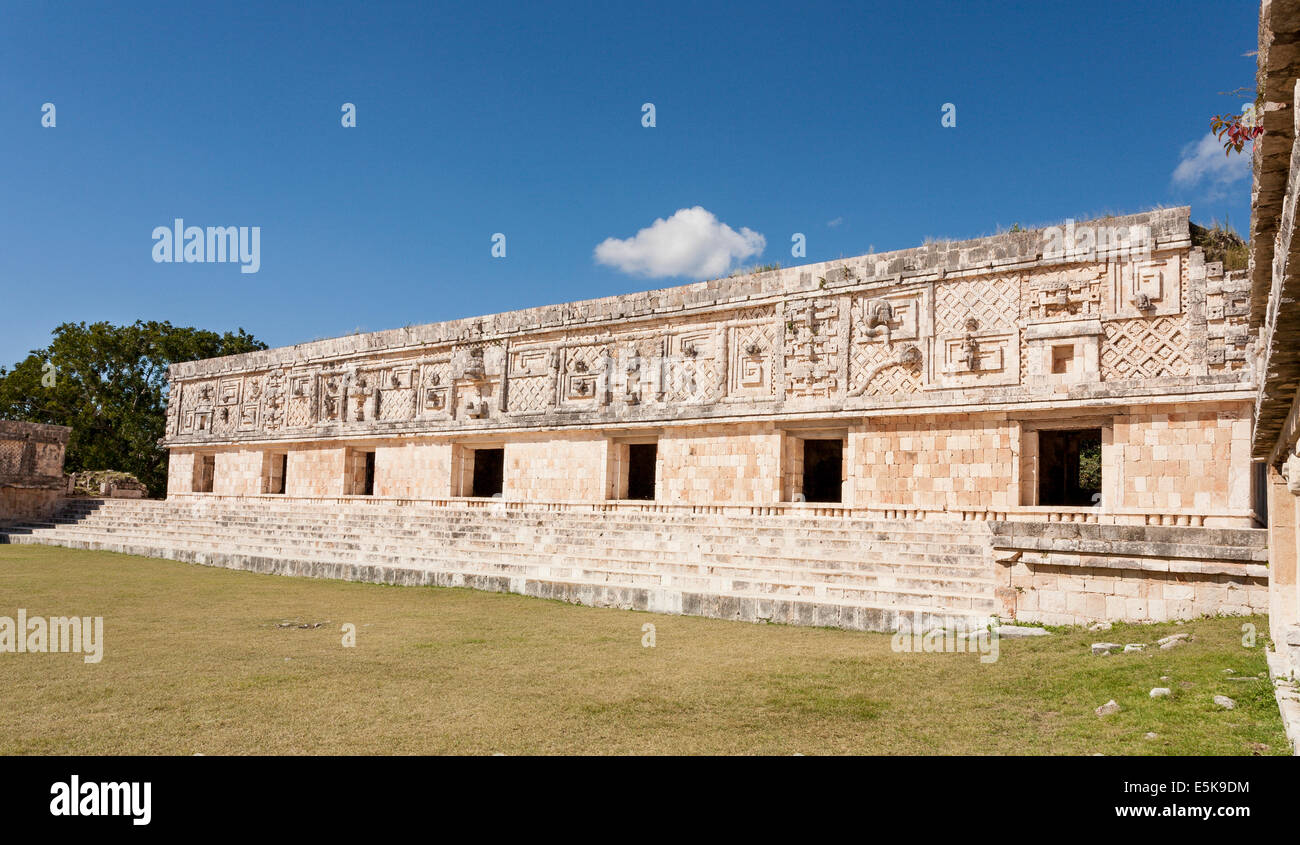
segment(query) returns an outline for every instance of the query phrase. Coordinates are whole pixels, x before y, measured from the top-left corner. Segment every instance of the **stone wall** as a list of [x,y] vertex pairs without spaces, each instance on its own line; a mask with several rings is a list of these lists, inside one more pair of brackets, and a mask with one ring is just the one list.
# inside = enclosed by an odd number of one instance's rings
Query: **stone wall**
[[537,501],[556,500],[598,500],[606,498],[607,441],[604,437],[591,433],[578,433],[569,435],[529,436],[505,444],[504,488],[512,498]]
[[[381,443],[376,446],[376,491],[377,495],[403,498],[444,498],[452,495],[452,444],[445,442],[415,441],[402,443]],[[289,493],[303,488],[291,474]]]
[[[1002,512],[1035,506],[1039,430],[1076,424],[1103,429],[1105,506],[1147,510],[1157,517],[1210,513],[1251,524],[1248,405],[1253,388],[1242,277],[1226,274],[1191,245],[1187,208],[1178,208],[1070,225],[1066,250],[1051,251],[1062,230],[1038,230],[808,265],[644,293],[368,334],[173,366],[165,444],[172,450],[171,493],[195,489],[190,454],[218,455],[215,492],[262,493],[269,454],[289,453],[288,493],[331,497],[357,493],[358,454],[376,452],[375,495],[434,498],[467,495],[474,448],[506,448],[505,496],[523,499],[609,499],[621,496],[620,459],[633,439],[659,443],[656,499],[676,503],[798,501],[803,494],[802,441],[828,436],[845,442],[841,505],[859,508],[882,504],[941,510]],[[1146,250],[1138,255],[1118,240],[1079,240],[1084,232],[1146,232]]]
[[216,453],[213,493],[232,495],[252,495],[262,492],[263,466],[264,456],[269,454],[262,450],[234,449]]
[[1151,252],[1137,257],[1118,249],[1045,257],[1050,235],[1041,230],[791,268],[670,289],[357,336],[172,366],[166,442],[172,448],[423,433],[459,434],[733,420],[739,417],[852,417],[884,410],[955,412],[978,406],[1050,402],[1058,407],[1144,396],[1202,396],[1246,390],[1250,382],[1237,306],[1223,301],[1225,275],[1191,246],[1185,207],[1077,225],[1081,229],[1142,229],[1151,233]]
[[[1096,508],[1076,509],[1073,515],[1094,520],[1120,514],[1145,514],[1156,523],[1249,527],[1255,522],[1249,475],[1249,404],[1236,401],[1104,408],[1079,412],[1054,411],[973,413],[964,415],[880,416],[813,426],[806,423],[756,422],[690,424],[636,431],[521,432],[504,438],[421,437],[278,445],[268,448],[230,446],[214,449],[216,476],[212,493],[252,496],[271,492],[268,482],[278,455],[288,454],[288,495],[330,497],[359,494],[360,455],[375,452],[374,496],[435,499],[469,495],[475,448],[504,448],[503,498],[527,501],[595,501],[621,498],[619,460],[626,462],[627,441],[657,443],[656,499],[673,504],[748,503],[769,504],[801,501],[803,439],[840,439],[845,445],[841,504],[847,509],[893,507],[954,513],[988,513],[992,519],[1020,511],[1036,515],[1052,511],[1036,501],[1037,439],[1041,430],[1094,427],[1103,433],[1102,492]],[[196,453],[173,449],[169,493],[193,493]]]
[[301,491],[299,495],[326,497],[344,495],[346,482],[345,472],[347,455],[345,448],[322,445],[296,445],[288,450],[288,472],[290,481],[295,491]]
[[780,501],[780,474],[781,435],[771,423],[750,423],[731,426],[699,426],[674,428],[659,439],[659,449],[661,496],[665,501],[696,504],[716,502],[771,503]]
[[54,514],[66,495],[60,490],[0,485],[0,522],[8,520],[43,520]]
[[1018,446],[1015,427],[1004,413],[953,418],[893,418],[867,423],[863,432],[855,436],[858,443],[854,468],[855,501],[900,503],[927,508],[961,508],[1006,510],[1018,504],[1016,490]]
[[1250,506],[1250,481],[1251,407],[1249,401],[1205,406],[1182,405],[1149,408],[1116,417],[1113,424],[1114,461],[1119,506],[1163,512],[1178,512],[1189,508],[1204,511],[1220,507],[1243,508]]
[[1220,614],[1251,614],[1267,612],[1269,599],[1267,552],[1263,531],[1201,528],[1008,522],[992,524],[995,558],[1000,565],[1000,612],[1007,617],[1050,624],[1086,624],[1097,621],[1162,621]]
[[67,491],[67,484],[63,472],[64,457],[71,429],[59,426],[0,420],[0,520],[29,519],[42,519],[52,514]]
[[[1300,241],[1297,213],[1300,201],[1300,57],[1295,45],[1300,37],[1300,3],[1295,0],[1269,0],[1261,5],[1259,32],[1257,85],[1263,134],[1252,144],[1253,171],[1249,282],[1249,330],[1260,335],[1255,369],[1259,376],[1254,408],[1253,457],[1268,464],[1268,506],[1270,537],[1270,634],[1275,647],[1278,673],[1300,677],[1300,550],[1297,546],[1297,511],[1300,506],[1300,333]],[[1300,702],[1282,706],[1284,715],[1291,714],[1296,735],[1300,737]]]

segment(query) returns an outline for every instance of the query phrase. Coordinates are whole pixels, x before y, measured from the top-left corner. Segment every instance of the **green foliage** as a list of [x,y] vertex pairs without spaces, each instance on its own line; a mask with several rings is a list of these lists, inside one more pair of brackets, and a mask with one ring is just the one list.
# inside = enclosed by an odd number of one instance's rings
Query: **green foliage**
[[1079,487],[1085,490],[1101,490],[1101,457],[1102,453],[1100,441],[1091,441],[1081,445],[1079,453]]
[[106,482],[121,487],[139,489],[143,487],[142,483],[132,475],[128,473],[110,470],[82,472],[76,473],[74,495],[93,497],[101,496],[101,485]]
[[1202,247],[1207,262],[1221,261],[1225,271],[1246,270],[1249,262],[1249,243],[1245,241],[1231,224],[1226,222],[1221,224],[1215,219],[1208,228],[1192,223],[1190,227],[1193,246]]
[[747,267],[737,267],[729,274],[728,278],[738,278],[742,276],[755,274],[773,271],[781,269],[782,265],[778,262],[772,263],[758,264]]
[[164,434],[168,367],[173,363],[266,349],[266,345],[243,331],[223,334],[160,322],[137,322],[131,325],[66,323],[55,328],[49,347],[36,350],[10,370],[0,368],[0,418],[61,425],[72,427],[65,465],[67,471],[114,470],[131,473],[147,486],[152,497],[164,494],[166,485],[166,452],[157,443]]

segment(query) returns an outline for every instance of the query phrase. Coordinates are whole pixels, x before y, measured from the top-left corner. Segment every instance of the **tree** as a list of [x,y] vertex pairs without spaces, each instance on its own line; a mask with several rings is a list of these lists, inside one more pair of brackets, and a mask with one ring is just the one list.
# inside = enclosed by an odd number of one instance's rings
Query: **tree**
[[173,327],[169,322],[139,322],[121,327],[106,322],[61,324],[52,332],[53,340],[47,348],[34,351],[10,370],[0,368],[0,418],[70,426],[71,432],[65,465],[68,471],[117,470],[132,473],[148,487],[151,496],[162,496],[166,488],[166,452],[157,442],[164,436],[168,367],[173,363],[241,353],[268,348],[243,330],[223,334],[187,327]]

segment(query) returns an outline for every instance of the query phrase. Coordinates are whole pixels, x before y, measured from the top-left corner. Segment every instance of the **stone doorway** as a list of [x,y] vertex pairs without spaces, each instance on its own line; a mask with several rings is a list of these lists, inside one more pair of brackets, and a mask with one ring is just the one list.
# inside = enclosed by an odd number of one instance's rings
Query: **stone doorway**
[[376,453],[372,451],[364,453],[364,473],[363,484],[361,494],[368,496],[373,496],[375,489],[375,477]]
[[657,443],[629,444],[628,449],[628,470],[627,498],[638,500],[653,500],[657,497],[655,484],[657,455]]
[[344,483],[344,495],[369,496],[374,495],[375,485],[375,452],[358,449],[348,449],[345,466],[346,472]]
[[485,498],[497,496],[503,492],[504,448],[473,449],[472,496]]
[[1087,507],[1099,504],[1102,487],[1101,478],[1101,452],[1102,432],[1100,428],[1060,430],[1045,429],[1038,432],[1038,455],[1039,477],[1038,504],[1042,506]]
[[271,454],[268,459],[267,468],[268,474],[265,478],[264,492],[270,494],[283,494],[287,492],[287,474],[288,454]]
[[802,485],[804,500],[808,502],[837,503],[842,502],[843,472],[843,441],[839,439],[804,439],[803,444],[803,472]]
[[195,463],[193,481],[193,492],[209,493],[213,492],[215,475],[215,455],[198,455]]

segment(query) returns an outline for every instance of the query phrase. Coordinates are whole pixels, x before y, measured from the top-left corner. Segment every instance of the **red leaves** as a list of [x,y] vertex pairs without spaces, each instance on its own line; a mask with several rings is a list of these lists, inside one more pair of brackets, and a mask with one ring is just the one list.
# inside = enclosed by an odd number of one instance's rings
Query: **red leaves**
[[1211,131],[1224,145],[1226,156],[1233,151],[1240,153],[1245,144],[1262,134],[1263,126],[1258,120],[1253,106],[1249,106],[1239,115],[1230,114],[1213,116],[1211,120]]

